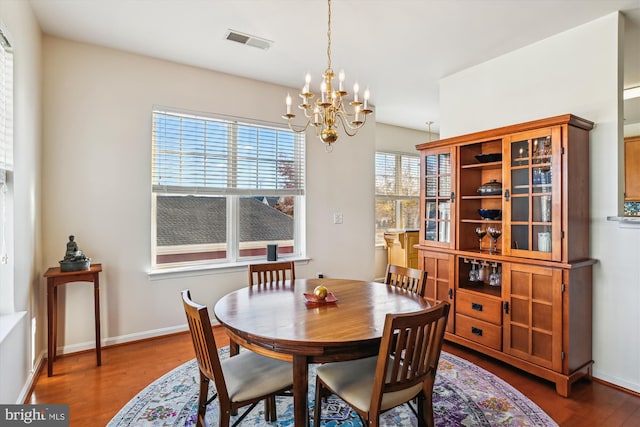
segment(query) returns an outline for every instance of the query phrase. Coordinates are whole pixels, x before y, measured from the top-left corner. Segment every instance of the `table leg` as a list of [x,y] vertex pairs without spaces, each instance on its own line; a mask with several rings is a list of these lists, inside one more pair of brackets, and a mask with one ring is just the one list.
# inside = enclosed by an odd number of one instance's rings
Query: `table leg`
[[97,273],[94,276],[94,304],[95,326],[96,348],[97,366],[101,366],[101,349],[100,326],[100,313],[99,290],[99,277]]
[[293,360],[293,386],[294,408],[294,425],[297,427],[309,426],[308,411],[308,362],[307,357],[300,355],[294,355]]
[[54,309],[55,311],[54,302],[54,287],[51,279],[48,279],[47,290],[47,341],[48,345],[47,362],[47,369],[48,377],[51,377],[53,374],[53,359],[55,354],[54,331]]
[[239,354],[239,344],[238,344],[232,340],[234,339],[230,339],[230,358]]

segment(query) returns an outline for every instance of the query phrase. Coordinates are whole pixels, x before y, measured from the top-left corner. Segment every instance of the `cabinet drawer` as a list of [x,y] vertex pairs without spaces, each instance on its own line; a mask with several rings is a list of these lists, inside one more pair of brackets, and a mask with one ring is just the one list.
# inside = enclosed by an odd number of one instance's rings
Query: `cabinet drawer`
[[501,351],[502,333],[502,327],[496,325],[460,314],[456,314],[455,318],[456,320],[455,330],[457,335],[495,349]]
[[476,293],[462,291],[458,290],[456,294],[456,313],[464,314],[471,317],[489,322],[498,325],[502,325],[502,301]]

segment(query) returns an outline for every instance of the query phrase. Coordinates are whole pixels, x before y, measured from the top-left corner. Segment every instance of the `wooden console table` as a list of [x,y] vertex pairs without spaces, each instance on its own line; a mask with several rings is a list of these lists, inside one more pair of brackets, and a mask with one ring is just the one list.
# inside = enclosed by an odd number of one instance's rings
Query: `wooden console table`
[[102,264],[92,264],[89,270],[84,270],[69,272],[61,272],[60,267],[49,268],[44,275],[47,279],[47,302],[48,324],[48,376],[53,376],[53,363],[56,357],[57,343],[57,287],[72,282],[84,282],[93,283],[94,287],[94,305],[96,346],[97,366],[101,366],[100,322],[99,289],[99,274],[102,270]]

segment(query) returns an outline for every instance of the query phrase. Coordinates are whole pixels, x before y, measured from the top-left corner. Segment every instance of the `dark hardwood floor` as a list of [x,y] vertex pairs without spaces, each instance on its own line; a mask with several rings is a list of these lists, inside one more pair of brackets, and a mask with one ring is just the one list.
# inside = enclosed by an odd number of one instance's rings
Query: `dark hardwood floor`
[[[40,368],[40,375],[26,403],[38,404],[51,403],[70,404],[70,426],[103,426],[133,397],[147,385],[168,371],[193,358],[194,354],[189,333],[178,334],[104,348],[102,354],[102,367],[96,367],[94,350],[61,357],[54,363],[54,376],[49,378],[46,373],[46,363]],[[640,396],[617,389],[596,381],[581,380],[573,385],[571,398],[564,398],[556,394],[554,384],[537,378],[475,352],[447,343],[443,350],[464,358],[499,376],[529,397],[553,418],[560,426],[573,427],[591,426],[606,427],[640,427]],[[222,327],[213,327],[218,346],[228,346],[228,339]]]

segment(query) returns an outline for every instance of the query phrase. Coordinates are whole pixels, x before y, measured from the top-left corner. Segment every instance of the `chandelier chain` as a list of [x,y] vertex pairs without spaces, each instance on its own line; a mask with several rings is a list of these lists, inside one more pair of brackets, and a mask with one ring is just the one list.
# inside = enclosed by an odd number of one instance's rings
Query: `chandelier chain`
[[328,0],[328,24],[327,37],[328,41],[327,48],[328,66],[328,69],[331,69],[331,0]]

